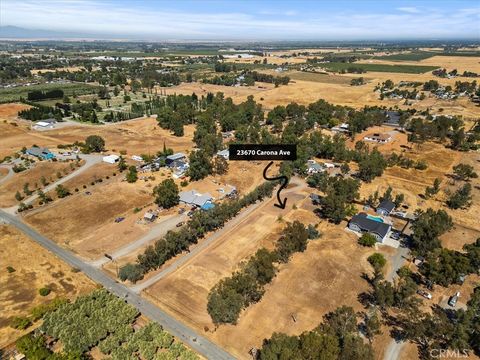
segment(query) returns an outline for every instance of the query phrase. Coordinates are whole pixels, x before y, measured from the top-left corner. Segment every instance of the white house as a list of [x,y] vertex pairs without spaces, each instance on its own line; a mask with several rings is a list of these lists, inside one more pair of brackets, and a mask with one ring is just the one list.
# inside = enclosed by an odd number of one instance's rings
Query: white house
[[111,164],[115,164],[119,159],[119,156],[117,155],[111,154],[113,155],[104,156],[102,160],[107,163]]

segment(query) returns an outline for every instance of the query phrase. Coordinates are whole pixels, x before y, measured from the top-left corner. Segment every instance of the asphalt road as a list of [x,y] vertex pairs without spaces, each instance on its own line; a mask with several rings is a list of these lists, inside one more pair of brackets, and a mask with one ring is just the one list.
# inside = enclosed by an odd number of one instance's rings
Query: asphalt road
[[43,247],[54,254],[74,268],[80,269],[84,274],[94,281],[102,285],[112,293],[122,298],[135,307],[144,315],[163,326],[170,333],[188,345],[194,350],[209,359],[235,359],[233,356],[207,339],[201,336],[194,331],[160,309],[149,301],[144,299],[123,285],[117,282],[102,272],[65,249],[59,246],[51,240],[43,236],[14,216],[0,209],[0,220],[5,223],[10,224],[31,238]]

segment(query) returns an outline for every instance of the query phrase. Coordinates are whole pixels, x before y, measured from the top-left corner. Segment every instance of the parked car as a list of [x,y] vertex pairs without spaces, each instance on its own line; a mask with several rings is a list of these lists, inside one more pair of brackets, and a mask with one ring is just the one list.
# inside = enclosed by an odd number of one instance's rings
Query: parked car
[[418,290],[417,293],[418,294],[422,296],[427,299],[431,300],[432,299],[432,295],[428,292],[423,290]]
[[176,227],[180,227],[184,225],[184,222],[181,222],[177,223]]
[[451,296],[448,302],[448,305],[452,306],[450,307],[455,307],[457,302],[460,295],[460,292],[455,293],[452,297]]
[[178,214],[183,214],[185,212],[185,208],[180,208],[178,212]]
[[115,223],[119,223],[123,221],[125,218],[123,217],[118,217],[115,219]]

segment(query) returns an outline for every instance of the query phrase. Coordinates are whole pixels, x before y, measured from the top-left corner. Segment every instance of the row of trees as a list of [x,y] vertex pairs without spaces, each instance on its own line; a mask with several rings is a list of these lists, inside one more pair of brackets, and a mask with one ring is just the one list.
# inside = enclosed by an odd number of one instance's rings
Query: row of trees
[[275,183],[273,182],[267,182],[257,187],[257,188],[240,199],[227,201],[207,211],[198,211],[194,213],[190,221],[178,231],[170,231],[162,238],[156,241],[154,245],[149,246],[144,253],[139,255],[135,264],[130,263],[122,267],[119,272],[119,276],[122,281],[128,280],[132,282],[135,282],[141,279],[145,273],[158,268],[171,258],[188,249],[190,245],[195,243],[207,233],[215,230],[224,226],[227,221],[237,215],[241,209],[250,205],[263,198],[271,196]]
[[260,300],[264,293],[264,286],[272,281],[277,271],[276,263],[286,263],[294,252],[303,252],[306,248],[309,237],[309,230],[301,223],[297,221],[287,224],[276,244],[274,250],[270,251],[265,248],[258,250],[246,263],[242,264],[240,270],[234,273],[231,277],[223,279],[209,291],[207,309],[215,325],[228,323],[236,324],[241,310]]

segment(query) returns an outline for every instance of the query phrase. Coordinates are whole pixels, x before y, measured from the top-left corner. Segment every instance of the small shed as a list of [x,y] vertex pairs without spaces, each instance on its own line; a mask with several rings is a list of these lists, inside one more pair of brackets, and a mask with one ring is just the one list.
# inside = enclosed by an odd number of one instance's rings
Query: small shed
[[119,156],[117,155],[111,154],[113,155],[104,156],[102,160],[107,163],[111,164],[115,164],[118,160],[119,162]]
[[156,218],[158,216],[154,213],[150,211],[148,211],[144,214],[143,219],[149,222],[153,222]]

